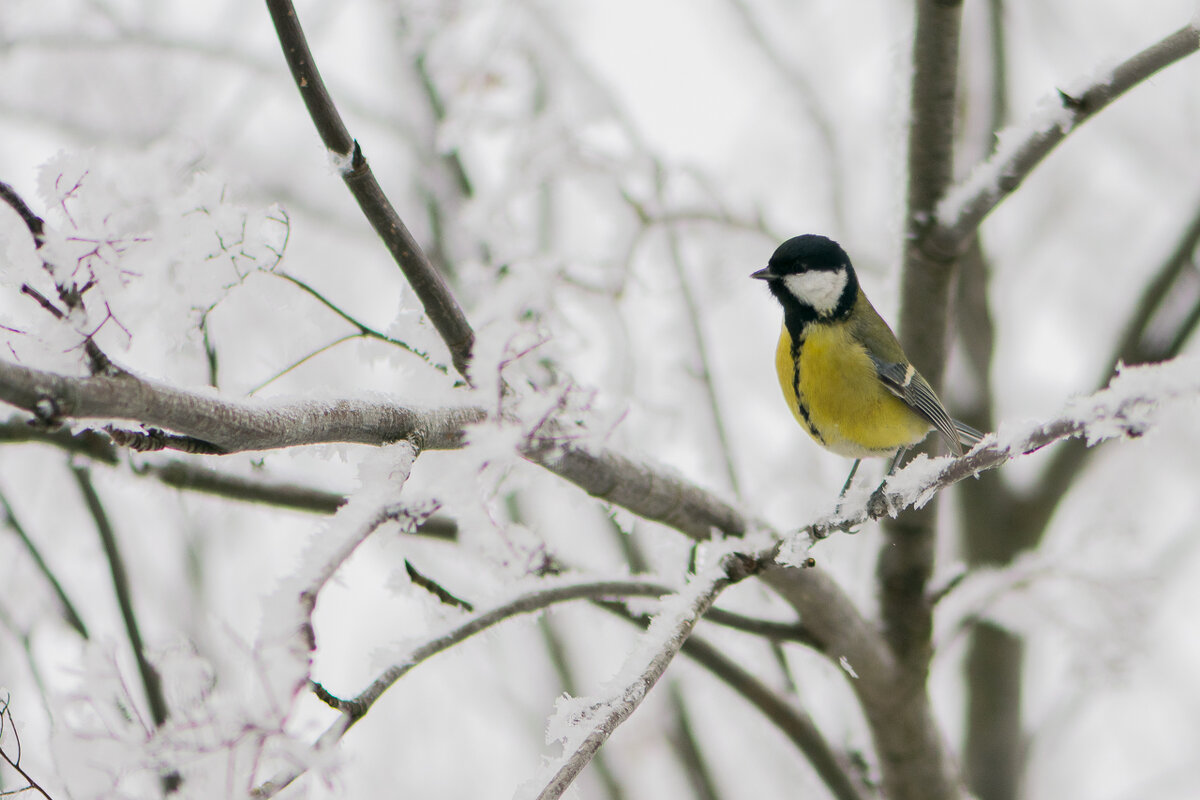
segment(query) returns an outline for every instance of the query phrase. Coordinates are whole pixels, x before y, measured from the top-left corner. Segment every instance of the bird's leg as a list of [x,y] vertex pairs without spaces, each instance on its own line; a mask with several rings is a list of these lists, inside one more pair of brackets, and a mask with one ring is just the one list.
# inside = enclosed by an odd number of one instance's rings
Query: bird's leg
[[[861,459],[856,459],[844,484],[839,494],[838,502],[834,513],[840,517],[842,512],[842,507],[846,494],[850,487],[853,479],[861,463]],[[847,532],[853,533],[857,531],[851,530]]]
[[903,458],[906,454],[909,448],[907,447],[900,447],[891,463],[891,464],[885,477],[890,477],[896,472],[900,465]]
[[839,495],[839,500],[845,497],[846,494],[851,485],[853,479],[861,462],[861,459],[856,459],[842,488]]

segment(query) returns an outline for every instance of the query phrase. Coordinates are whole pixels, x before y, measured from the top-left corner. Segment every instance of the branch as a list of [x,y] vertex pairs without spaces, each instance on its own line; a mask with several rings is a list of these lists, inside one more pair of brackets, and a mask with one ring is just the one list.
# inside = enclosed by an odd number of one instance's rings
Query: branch
[[34,790],[47,800],[54,800],[51,796],[20,764],[21,758],[20,739],[12,715],[10,705],[10,698],[6,692],[5,697],[0,703],[0,737],[4,732],[5,724],[7,720],[7,727],[12,731],[16,744],[17,755],[13,758],[0,745],[0,758],[6,763],[26,781],[27,786],[12,792],[4,791],[3,795],[18,794],[28,790]]
[[[0,398],[34,411],[60,410],[48,417],[137,419],[183,430],[186,435],[216,439],[225,452],[328,442],[354,442],[380,445],[409,436],[431,450],[462,446],[465,426],[484,420],[486,412],[473,406],[423,410],[381,401],[334,400],[241,403],[171,388],[125,373],[120,377],[68,377],[0,361]],[[1096,426],[1105,421],[1131,435],[1145,428],[1147,421],[1129,422],[1130,415],[1142,415],[1156,404],[1155,391],[1165,398],[1183,396],[1197,388],[1184,381],[1172,382],[1171,364],[1187,365],[1178,359],[1165,364],[1124,369],[1108,389],[1072,403],[1063,413],[1023,439],[1002,445],[993,439],[962,458],[914,462],[887,481],[893,493],[876,494],[871,506],[840,518],[819,520],[806,528],[815,536],[924,504],[943,487],[1062,438],[1084,435],[1106,439]],[[752,528],[764,526],[700,487],[656,466],[615,453],[556,442],[549,436],[527,440],[521,454],[599,498],[704,541],[714,535],[743,536]],[[924,482],[899,492],[902,477],[917,475],[918,464],[937,464],[937,474],[922,473]],[[1145,393],[1128,396],[1126,384],[1134,379],[1147,381]],[[1164,371],[1158,379],[1143,377],[1157,370]],[[1151,380],[1168,381],[1160,387]]]
[[1044,101],[1044,109],[1025,125],[1026,132],[1009,145],[1000,147],[993,155],[977,167],[966,181],[949,192],[938,204],[931,228],[922,246],[933,257],[947,258],[959,253],[984,219],[997,205],[1014,192],[1039,163],[1068,135],[1120,96],[1154,74],[1200,49],[1200,29],[1190,23],[1128,59],[1109,72],[1106,79],[1098,80],[1071,94],[1060,91],[1056,97]]
[[285,579],[265,606],[269,611],[263,622],[258,647],[271,661],[272,687],[280,690],[281,696],[272,699],[277,708],[284,709],[292,707],[296,696],[311,683],[311,654],[316,648],[316,634],[313,624],[313,614],[320,593],[340,568],[366,539],[385,523],[396,521],[415,526],[422,516],[399,502],[390,502],[380,507],[372,507],[373,498],[399,496],[407,482],[418,452],[411,441],[403,441],[396,446],[397,456],[392,463],[388,476],[389,486],[345,506],[320,537],[315,537],[301,559],[301,567]]
[[869,520],[896,516],[905,509],[922,507],[941,491],[964,479],[997,467],[1019,456],[1030,454],[1054,442],[1071,437],[1086,438],[1089,445],[1117,437],[1139,438],[1151,428],[1153,414],[1167,401],[1194,401],[1200,394],[1200,363],[1193,360],[1178,359],[1166,363],[1122,369],[1109,387],[1092,395],[1070,401],[1059,415],[1044,423],[1030,423],[998,436],[991,433],[969,453],[959,458],[917,459],[890,477],[862,503],[845,502],[839,510],[850,513],[821,520],[800,530],[814,543],[834,530],[849,530]]
[[[667,245],[671,261],[678,283],[678,290],[682,300],[697,363],[698,375],[708,405],[719,454],[728,480],[730,491],[738,498],[741,494],[732,448],[714,383],[709,353],[702,326],[700,308],[692,289],[693,281],[689,278],[680,245],[678,229],[669,225],[666,229]],[[665,190],[661,165],[656,164],[656,189],[659,200],[663,199]]]
[[[135,473],[151,476],[172,488],[199,492],[232,500],[269,505],[299,511],[323,514],[333,514],[348,501],[347,495],[304,485],[258,477],[250,477],[223,473],[189,461],[172,460],[160,464],[153,463],[134,468]],[[457,537],[458,525],[452,518],[431,514],[416,525],[416,533],[433,538],[453,540]]]
[[[640,705],[679,651],[697,623],[725,588],[758,572],[774,560],[778,545],[772,543],[751,554],[728,553],[708,574],[698,575],[689,586],[659,613],[647,632],[644,646],[631,655],[622,672],[627,675],[636,668],[636,673],[621,691],[606,700],[573,709],[562,733],[567,749],[574,748],[539,795],[537,800],[555,800],[561,796],[610,736]],[[647,646],[654,650],[642,666],[637,664]],[[589,728],[582,737],[572,729],[578,727],[585,722]]]
[[443,278],[423,252],[383,192],[357,143],[351,136],[322,80],[291,0],[267,0],[267,5],[290,70],[316,128],[326,148],[348,164],[342,170],[342,177],[367,219],[381,238],[417,296],[430,320],[449,349],[456,370],[466,379],[475,335],[464,314]]
[[[175,489],[198,492],[241,502],[256,503],[310,513],[332,514],[348,500],[345,494],[311,486],[259,476],[247,476],[221,472],[190,460],[173,459],[165,461],[134,464],[131,469],[135,475],[151,477]],[[119,449],[108,435],[88,428],[73,434],[67,427],[49,430],[26,419],[15,416],[6,422],[0,422],[0,443],[20,443],[29,442],[47,444],[110,466],[120,464]],[[433,514],[419,524],[416,532],[429,537],[452,540],[458,536],[457,524],[452,518]]]
[[[845,762],[824,737],[819,728],[809,715],[766,685],[727,656],[717,647],[700,637],[691,635],[683,644],[682,652],[711,672],[759,710],[787,736],[806,758],[837,800],[863,800],[866,796],[856,785]],[[649,626],[649,615],[634,615],[620,603],[597,603],[602,607],[629,621],[644,627]],[[715,607],[706,616],[706,620],[714,622]]]
[[[952,181],[962,3],[958,0],[917,0],[913,47],[907,161],[906,241],[904,246],[899,331],[904,351],[934,387],[941,387],[947,346],[948,316],[958,263],[953,259],[933,256],[924,244],[934,206]],[[884,682],[873,682],[875,691],[885,687],[891,694],[892,720],[881,715],[880,697],[864,697],[863,706],[871,725],[880,759],[884,793],[894,800],[947,800],[958,795],[946,747],[931,717],[926,688],[932,612],[925,599],[933,565],[934,507],[883,525],[885,541],[877,557],[876,575],[883,634],[895,661]],[[931,452],[936,443],[929,441],[921,450]]]
[[327,298],[320,292],[307,283],[285,272],[273,270],[268,272],[291,283],[311,296],[335,314],[357,329],[361,336],[378,340],[399,348],[416,356],[432,367],[445,374],[449,371],[444,364],[434,362],[428,352],[416,348],[403,341],[390,336],[360,321]]
[[598,498],[627,509],[646,519],[663,523],[699,541],[709,540],[715,534],[742,537],[756,523],[712,493],[657,466],[637,461],[608,450],[596,451],[576,446],[556,448],[534,440],[524,450],[523,455]]
[[155,727],[161,727],[168,719],[168,710],[159,674],[146,657],[144,646],[133,605],[129,580],[111,523],[91,480],[90,473],[85,467],[73,467],[72,472],[95,524],[103,545],[120,611],[150,708]]
[[[324,731],[313,747],[319,753],[335,744],[373,705],[395,682],[421,663],[480,632],[512,617],[541,610],[557,603],[574,600],[622,596],[660,596],[664,587],[650,582],[632,579],[618,581],[586,582],[569,582],[536,589],[490,609],[473,613],[444,633],[429,638],[413,648],[354,698],[347,700],[336,698],[322,688],[319,692],[324,702],[341,712],[340,717]],[[305,772],[299,765],[281,772],[252,791],[253,797],[272,797],[292,783]]]
[[[462,447],[464,427],[484,420],[485,411],[472,407],[418,409],[388,402],[357,399],[241,402],[165,386],[123,371],[117,376],[69,377],[0,360],[0,399],[27,410],[47,424],[67,419],[125,419],[175,430],[198,441],[210,443],[222,453],[279,448],[317,443],[346,442],[379,445],[411,437],[426,450]],[[577,446],[563,445],[548,438],[529,441],[522,454],[595,496],[630,509],[648,519],[663,522],[698,539],[709,539],[715,531],[738,537],[746,532],[747,521],[736,509],[697,486],[661,470],[608,451],[597,453]]]
[[5,494],[0,491],[0,508],[4,513],[6,524],[15,532],[37,567],[39,572],[46,578],[62,607],[63,616],[69,625],[85,640],[89,638],[89,633],[77,610],[71,602],[57,577],[50,568],[16,516]]
[[67,427],[60,427],[51,429],[21,415],[14,415],[4,422],[0,422],[0,443],[40,443],[54,446],[70,454],[84,456],[92,460],[111,465],[119,463],[118,449],[112,442],[109,436],[94,430],[85,430],[74,433]]
[[200,393],[177,389],[125,372],[83,378],[60,375],[0,360],[0,400],[31,412],[42,422],[53,424],[63,419],[122,419],[170,429],[217,448],[220,453],[270,449],[317,443],[344,442],[378,445],[411,438],[424,450],[451,449],[462,445],[463,426],[483,420],[482,410],[466,407],[423,410],[382,401],[358,400],[251,401],[239,402]]
[[40,249],[45,243],[44,229],[44,221],[33,212],[12,186],[4,182],[0,182],[0,198],[16,211],[29,231],[34,240],[35,248]]

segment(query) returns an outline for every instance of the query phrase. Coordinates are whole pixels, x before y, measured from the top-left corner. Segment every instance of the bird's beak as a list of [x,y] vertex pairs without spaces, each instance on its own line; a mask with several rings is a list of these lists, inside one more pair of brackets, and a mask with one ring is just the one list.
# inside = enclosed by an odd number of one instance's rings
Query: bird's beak
[[765,267],[755,272],[751,273],[750,277],[753,278],[763,280],[773,280],[776,276],[770,272],[770,267]]

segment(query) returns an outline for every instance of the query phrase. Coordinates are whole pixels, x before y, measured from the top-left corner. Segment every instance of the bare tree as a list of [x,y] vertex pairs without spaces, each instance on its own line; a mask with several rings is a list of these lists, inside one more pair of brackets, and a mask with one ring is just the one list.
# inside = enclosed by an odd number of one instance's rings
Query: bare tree
[[[1020,713],[1024,640],[988,609],[1031,574],[1021,560],[1045,541],[1052,518],[1103,440],[1142,438],[1171,409],[1200,395],[1200,369],[1182,354],[1200,317],[1193,266],[1200,228],[1194,213],[1132,307],[1096,387],[1030,422],[1001,424],[990,376],[997,342],[988,287],[1006,278],[992,267],[981,226],[1083,122],[1200,47],[1194,21],[1067,90],[1048,87],[1040,110],[993,141],[1007,114],[1005,18],[997,1],[984,21],[991,85],[982,98],[963,87],[962,4],[917,0],[912,34],[899,324],[907,354],[940,387],[953,341],[969,356],[973,423],[996,432],[959,459],[926,452],[879,485],[829,509],[807,507],[783,528],[752,507],[732,397],[719,380],[736,348],[715,347],[709,314],[719,299],[692,248],[700,228],[764,244],[778,238],[767,215],[727,204],[709,179],[662,156],[574,49],[559,16],[529,2],[500,24],[488,12],[406,7],[393,17],[397,110],[373,108],[368,90],[323,79],[324,58],[291,0],[267,0],[280,51],[329,159],[378,241],[352,239],[322,256],[292,256],[303,232],[291,213],[356,225],[348,204],[298,195],[258,212],[230,201],[222,185],[198,179],[132,196],[115,174],[96,174],[82,157],[60,154],[44,168],[37,202],[5,182],[8,252],[0,399],[16,409],[0,440],[70,497],[59,511],[27,488],[0,494],[33,614],[12,612],[21,595],[2,593],[6,634],[23,645],[29,687],[3,706],[4,732],[16,732],[12,709],[39,695],[66,745],[55,757],[61,780],[34,779],[1,738],[0,749],[26,787],[40,792],[278,796],[307,775],[331,780],[340,743],[380,716],[380,699],[424,662],[514,618],[578,601],[598,620],[622,620],[632,633],[600,687],[583,678],[605,646],[580,629],[541,619],[545,658],[560,687],[545,687],[545,708],[564,690],[547,728],[562,755],[524,769],[523,797],[559,798],[591,764],[603,797],[637,797],[640,790],[605,758],[607,740],[658,696],[674,764],[695,797],[733,796],[700,718],[681,653],[786,739],[795,769],[838,800],[1019,797],[1029,722]],[[258,635],[249,642],[138,604],[139,585],[162,556],[122,543],[121,527],[146,524],[145,500],[160,484],[226,507],[242,502],[281,525],[296,511],[330,515],[275,583],[261,586]],[[687,361],[696,384],[671,405],[701,407],[705,469],[685,474],[620,442],[634,377],[596,370],[613,384],[588,386],[589,324],[602,328],[609,347]],[[351,615],[321,616],[359,552],[385,553],[398,528],[405,545],[400,595],[424,606],[423,633],[374,628],[389,648],[380,668],[326,643],[357,623]],[[833,107],[775,36],[766,10],[732,0],[726,10],[796,99],[825,160],[831,218],[845,220],[848,166]],[[231,43],[165,38],[98,3],[113,35],[65,45],[174,51],[277,79],[278,66]],[[44,660],[29,643],[44,618],[62,618],[88,651],[83,722],[68,720],[63,691],[43,684]],[[964,743],[954,744],[932,698],[938,611],[967,636]],[[93,641],[99,610],[69,553],[38,525],[95,530],[115,605],[122,654]],[[873,609],[822,554],[881,520]],[[270,392],[326,358],[371,361],[379,351],[401,380],[384,393],[347,383],[341,362],[290,394]],[[390,198],[368,155],[373,143],[347,119],[397,136],[415,171],[403,201]],[[596,234],[572,234],[574,193],[598,177],[612,217],[596,224],[609,248],[591,266],[576,259]],[[268,356],[257,358],[248,333],[267,302],[284,296],[305,303]],[[673,290],[629,311],[648,241],[660,239]],[[294,470],[274,458],[310,446],[356,445],[357,489],[322,458]],[[833,674],[844,680],[846,715],[862,720],[863,738],[829,726],[823,700],[803,688]],[[443,36],[457,25],[466,41],[493,23],[499,29],[470,71],[456,71]],[[935,582],[939,538],[955,528],[969,571]],[[1001,480],[1006,465],[1053,445],[1033,489]],[[403,283],[414,299],[395,323],[376,323],[365,309]],[[184,543],[169,558],[194,566],[215,530],[209,520],[194,537],[158,532]],[[346,693],[325,675],[336,657],[376,676]],[[156,357],[167,378],[133,367],[143,341],[172,330]],[[668,305],[681,322],[664,346],[643,311]],[[959,522],[938,522],[940,492],[961,482]],[[70,763],[98,741],[112,750],[81,779]],[[736,656],[744,642],[773,657],[768,677]],[[978,141],[962,123],[964,105],[990,108]],[[187,575],[198,608],[214,575],[197,567]],[[747,586],[756,587],[752,614],[722,607]],[[400,275],[362,264],[379,242]],[[338,326],[309,337],[304,322],[319,313]],[[574,536],[544,532],[548,520],[569,519]],[[576,169],[559,174],[553,151],[568,151]],[[482,138],[472,144],[461,132],[471,114]],[[323,264],[313,275],[292,270],[292,260]],[[12,46],[55,48],[56,41],[27,38]],[[488,158],[511,158],[500,181]],[[175,176],[129,174],[143,185]],[[961,614],[940,610],[966,595]],[[181,297],[165,296],[178,271]],[[969,169],[955,158],[983,153]]]

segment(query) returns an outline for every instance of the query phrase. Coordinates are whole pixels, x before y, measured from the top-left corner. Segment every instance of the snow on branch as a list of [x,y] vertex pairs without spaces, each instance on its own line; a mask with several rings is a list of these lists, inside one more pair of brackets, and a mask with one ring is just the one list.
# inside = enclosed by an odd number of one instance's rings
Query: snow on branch
[[131,420],[176,431],[189,438],[186,442],[172,437],[157,437],[168,448],[217,454],[334,442],[347,442],[379,445],[401,440],[411,440],[422,450],[461,447],[464,426],[483,419],[483,411],[467,407],[421,409],[382,400],[362,399],[310,399],[283,401],[238,401],[167,386],[120,369],[89,377],[66,376],[0,360],[0,400],[31,412],[41,422],[52,426],[67,418]]
[[725,588],[760,571],[775,559],[779,544],[764,535],[756,550],[749,553],[734,551],[734,544],[745,550],[746,541],[726,543],[726,553],[697,575],[681,592],[664,600],[662,608],[619,672],[610,682],[611,689],[599,698],[575,698],[560,700],[557,714],[550,724],[549,735],[562,741],[567,754],[558,765],[548,765],[553,775],[537,795],[537,800],[555,800],[562,795],[616,729],[637,709],[679,651],[698,622]]
[[1111,69],[1101,72],[1069,91],[1060,90],[1054,96],[1044,99],[1035,115],[1019,126],[1000,133],[998,146],[993,155],[976,167],[967,179],[946,193],[937,206],[933,223],[927,235],[925,248],[941,254],[955,255],[992,210],[1018,187],[1032,171],[1066,136],[1123,94],[1154,74],[1200,49],[1200,25],[1193,21]]
[[1059,414],[1048,421],[1003,425],[997,433],[989,434],[970,452],[960,458],[929,459],[922,455],[888,479],[865,499],[848,498],[837,514],[817,521],[798,532],[809,541],[815,541],[836,530],[848,530],[869,520],[895,516],[908,507],[922,507],[942,489],[1020,456],[1030,454],[1058,440],[1073,437],[1085,438],[1089,446],[1114,438],[1138,438],[1148,431],[1159,408],[1166,403],[1196,400],[1200,395],[1200,359],[1178,358],[1161,364],[1120,368],[1108,387],[1091,395],[1071,399]]
[[[321,699],[342,713],[315,742],[314,749],[318,754],[333,746],[373,705],[389,688],[419,664],[481,632],[515,616],[536,612],[558,603],[581,599],[600,599],[638,596],[657,597],[674,591],[660,583],[625,577],[610,580],[580,579],[577,575],[555,578],[538,578],[535,588],[519,593],[511,599],[485,610],[473,612],[452,626],[413,645],[365,689],[352,699],[344,700],[334,697],[314,683],[314,687]],[[255,790],[255,797],[272,797],[306,772],[306,765],[296,765],[280,772]]]
[[363,542],[382,526],[395,521],[414,529],[425,514],[397,500],[410,474],[418,452],[410,442],[401,442],[381,459],[389,470],[387,479],[357,493],[331,518],[324,531],[313,537],[298,569],[281,582],[264,606],[263,632],[256,648],[267,673],[272,677],[269,687],[268,707],[279,713],[291,708],[295,699],[310,682],[311,654],[317,646],[312,617],[320,592]]
[[[67,418],[123,419],[167,427],[214,446],[216,454],[332,442],[382,444],[407,438],[421,449],[445,449],[463,446],[467,427],[487,418],[482,408],[468,406],[422,409],[382,400],[345,399],[241,402],[170,387],[127,373],[81,377],[64,376],[0,360],[0,399],[33,412],[40,422],[57,423]],[[1149,424],[1149,414],[1159,402],[1200,393],[1200,368],[1192,360],[1179,359],[1160,365],[1123,369],[1107,390],[1072,402],[1062,414],[1047,422],[1020,426],[1018,433],[990,437],[960,459],[918,459],[892,478],[865,503],[845,502],[842,517],[821,519],[802,530],[816,537],[924,504],[943,488],[1063,438],[1085,435],[1091,443],[1118,435],[1130,435]],[[565,443],[547,433],[527,437],[519,446],[521,455],[605,501],[681,531],[700,541],[718,534],[739,537],[766,526],[708,491],[656,464],[637,461],[610,450]]]

